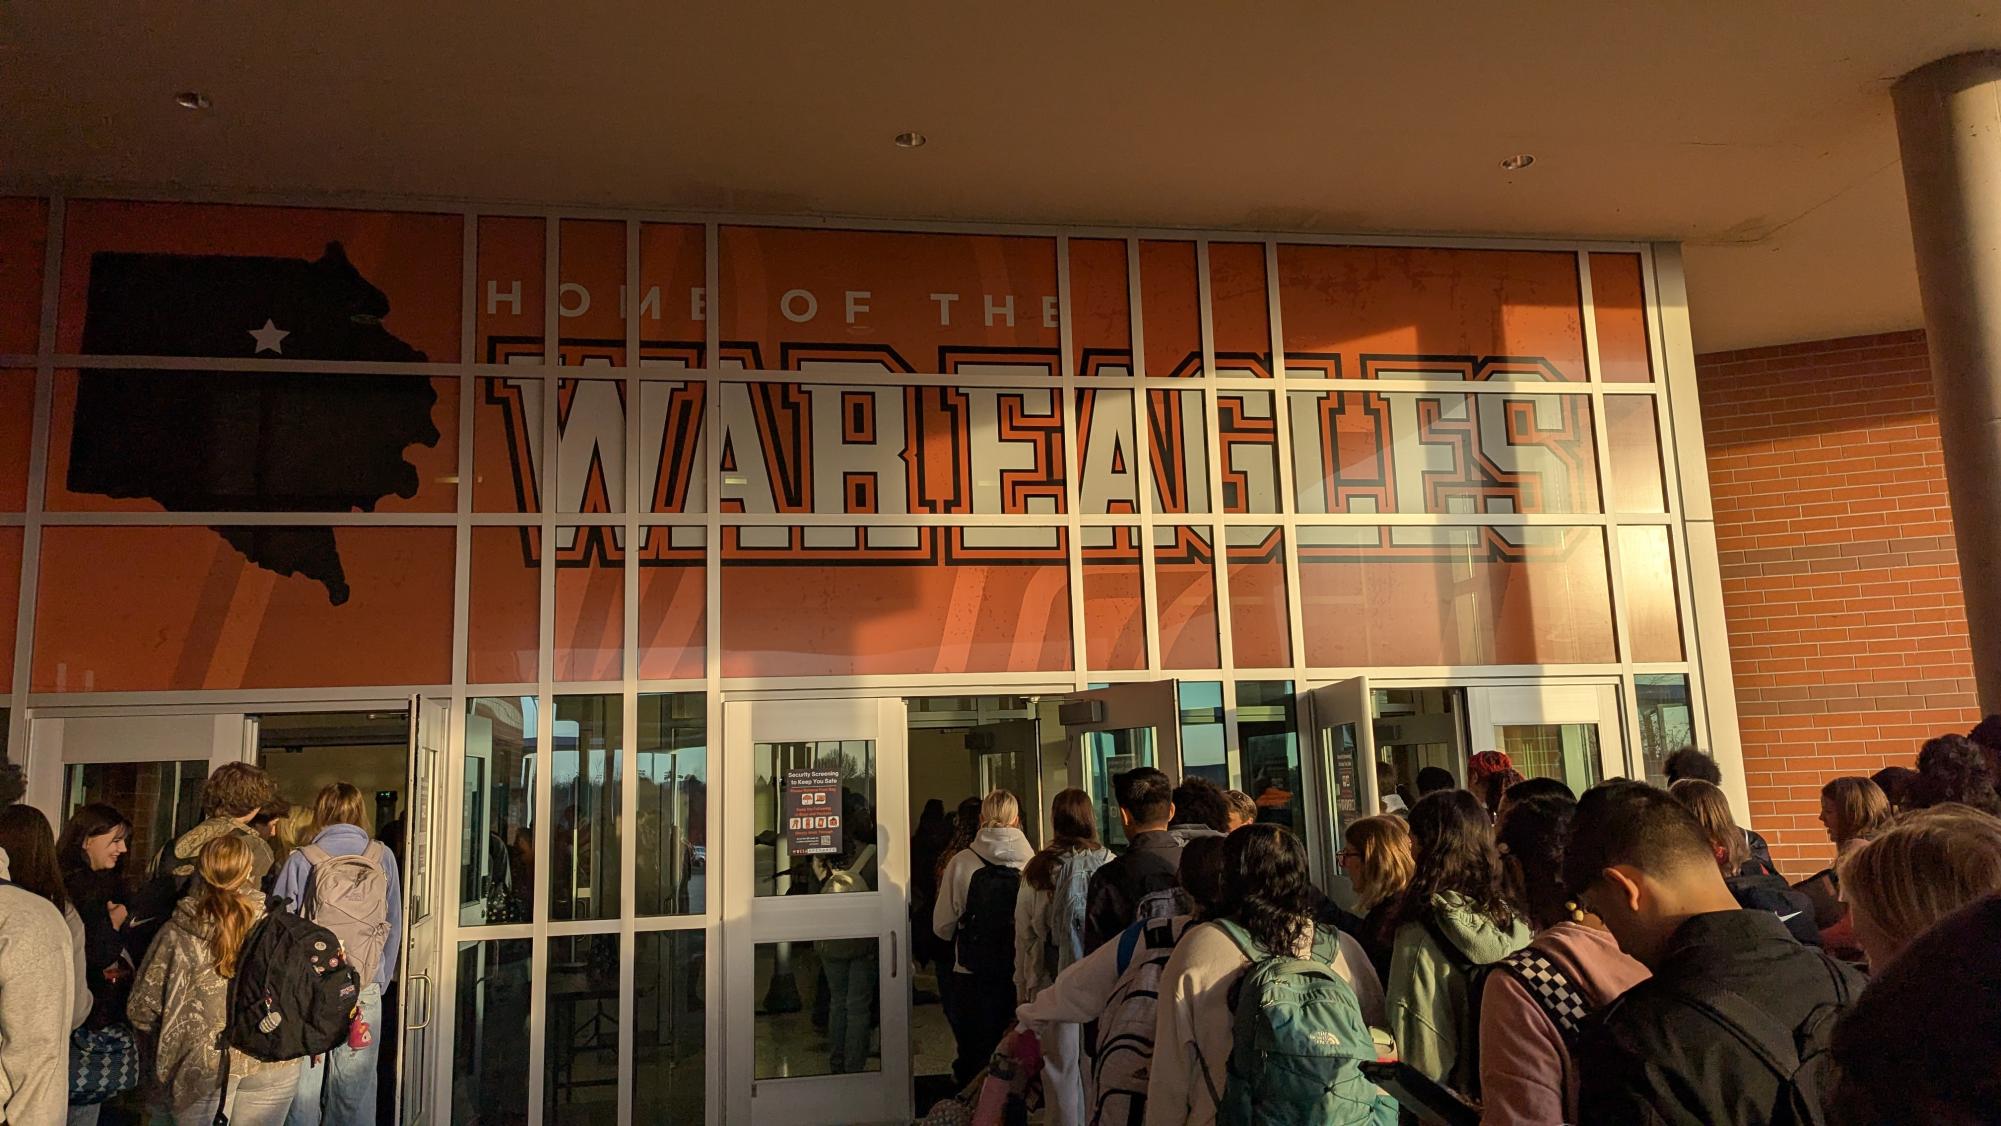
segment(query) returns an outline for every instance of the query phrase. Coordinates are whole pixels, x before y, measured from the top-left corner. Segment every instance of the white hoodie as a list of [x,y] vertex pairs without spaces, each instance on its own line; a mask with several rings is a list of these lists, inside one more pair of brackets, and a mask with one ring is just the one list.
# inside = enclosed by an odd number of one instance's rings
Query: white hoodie
[[[1021,870],[1033,856],[1035,850],[1019,828],[988,827],[980,829],[971,845],[951,859],[941,876],[933,917],[933,929],[937,937],[948,942],[952,941],[965,908],[968,888],[973,874],[986,862]],[[955,971],[966,972],[957,962],[955,953]]]
[[[69,1032],[74,1025],[80,958],[64,916],[48,901],[18,886],[0,887],[0,1120],[18,1124],[61,1123],[67,1111],[69,1050]],[[6,879],[11,870],[4,850],[0,850],[0,879]]]

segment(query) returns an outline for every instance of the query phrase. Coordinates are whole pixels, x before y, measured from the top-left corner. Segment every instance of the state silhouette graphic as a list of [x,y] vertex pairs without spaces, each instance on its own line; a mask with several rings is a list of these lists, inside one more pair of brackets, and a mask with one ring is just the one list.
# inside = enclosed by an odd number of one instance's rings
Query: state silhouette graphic
[[[92,367],[79,376],[67,486],[73,493],[149,499],[178,512],[370,512],[387,496],[412,498],[420,487],[416,468],[403,456],[412,445],[435,446],[441,437],[430,416],[438,397],[428,377],[384,374],[195,369]],[[387,296],[362,276],[336,241],[317,259],[226,255],[102,252],[92,255],[82,348],[90,355],[403,362],[423,362],[427,356],[381,326],[390,308]],[[226,526],[212,529],[252,564],[284,576],[301,575],[324,585],[331,604],[344,604],[351,593],[332,528],[323,526]]]

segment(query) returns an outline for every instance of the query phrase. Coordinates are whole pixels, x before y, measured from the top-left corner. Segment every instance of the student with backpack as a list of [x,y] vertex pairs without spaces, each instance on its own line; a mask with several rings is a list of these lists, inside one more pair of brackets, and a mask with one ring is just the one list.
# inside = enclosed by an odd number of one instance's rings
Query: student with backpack
[[214,838],[195,855],[199,887],[179,902],[142,963],[127,1009],[133,1024],[153,1038],[155,1072],[177,1126],[209,1126],[217,1117],[218,1103],[232,1126],[276,1126],[284,1121],[299,1082],[299,1061],[266,1062],[236,1048],[219,1049],[229,1009],[231,987],[247,937],[265,914],[265,899],[257,886],[257,852],[240,834],[224,834]]
[[[1059,791],[1051,805],[1052,841],[1025,865],[1015,918],[1015,983],[1017,999],[1028,1002],[1052,984],[1058,974],[1082,957],[1084,907],[1090,876],[1112,856],[1098,841],[1092,801],[1086,792],[1075,788]],[[1081,1122],[1083,1083],[1079,1069],[1080,1029],[1076,1023],[1062,1023],[1048,1027],[1039,1037],[1042,1050],[1045,1098],[1053,1123]]]
[[1411,810],[1410,823],[1416,870],[1398,905],[1388,988],[1390,1023],[1401,1061],[1468,1097],[1478,1097],[1478,1017],[1473,990],[1481,970],[1525,946],[1531,934],[1508,889],[1485,805],[1467,790],[1447,790],[1426,796]]
[[1583,1031],[1576,1054],[1580,1075],[1579,1122],[1685,1122],[1763,1126],[1768,1123],[1823,1123],[1823,1097],[1832,1094],[1826,1047],[1836,1020],[1862,990],[1863,978],[1851,968],[1795,940],[1770,912],[1742,909],[1723,881],[1707,832],[1673,796],[1643,783],[1620,779],[1594,787],[1580,799],[1563,857],[1564,884],[1578,908],[1601,917],[1624,951],[1651,969],[1653,975],[1625,992]]
[[1784,878],[1773,873],[1753,873],[1748,864],[1744,833],[1735,823],[1726,796],[1718,786],[1698,779],[1680,779],[1669,788],[1670,795],[1687,808],[1708,833],[1716,859],[1728,887],[1741,907],[1769,911],[1779,918],[1800,943],[1819,947],[1821,940],[1813,903],[1806,893],[1794,889]]
[[1577,802],[1564,796],[1549,793],[1509,805],[1496,833],[1508,880],[1537,930],[1529,945],[1502,960],[1484,975],[1479,1010],[1478,1052],[1483,1126],[1531,1126],[1578,1121],[1578,1074],[1572,1052],[1581,1019],[1648,976],[1646,968],[1621,951],[1602,921],[1570,904],[1562,879],[1562,852]]
[[[1180,913],[1143,919],[1059,973],[1053,984],[1017,1009],[1017,1020],[1047,1044],[1052,1027],[1096,1022],[1096,1050],[1089,1062],[1089,1074],[1077,1121],[1096,1126],[1132,1126],[1143,1121],[1156,1026],[1159,981],[1174,948],[1188,928],[1213,915],[1223,895],[1224,837],[1210,836],[1191,840],[1183,850],[1178,875],[1186,909]],[[1052,1104],[1051,1126],[1063,1121]],[[1049,1083],[1045,1062],[1045,1091]]]
[[132,949],[143,952],[149,948],[156,932],[165,924],[180,900],[199,889],[198,857],[203,846],[220,835],[236,835],[251,847],[256,880],[262,888],[273,868],[273,857],[267,841],[247,826],[277,795],[275,784],[262,768],[248,763],[232,762],[217,768],[202,784],[200,798],[204,820],[158,851],[152,862],[150,877],[134,894],[127,925]]
[[1268,1122],[1358,1123],[1394,1120],[1394,1105],[1360,1074],[1359,1065],[1378,1056],[1371,1029],[1386,1022],[1383,990],[1361,947],[1351,936],[1313,925],[1313,889],[1304,845],[1288,830],[1273,824],[1254,824],[1229,835],[1224,844],[1223,896],[1214,920],[1189,928],[1162,969],[1145,1113],[1147,1125]]
[[980,803],[980,827],[969,845],[950,859],[940,879],[939,896],[933,915],[933,930],[939,939],[952,943],[953,983],[948,992],[957,1015],[953,1025],[958,1049],[954,1065],[954,1080],[964,1086],[983,1068],[1012,1021],[1015,1007],[1015,912],[1022,870],[1035,852],[1020,828],[1019,801],[1006,790],[993,790]]
[[362,793],[348,782],[335,782],[321,789],[314,803],[314,821],[321,827],[311,842],[291,853],[273,886],[272,896],[287,901],[291,910],[333,932],[362,981],[357,1024],[366,1030],[323,1056],[307,1060],[298,1082],[298,1094],[285,1121],[292,1126],[311,1126],[322,1121],[339,1126],[367,1126],[376,1122],[382,995],[394,980],[402,935],[402,897],[396,860],[385,844],[371,837]]
[[[1722,782],[1721,768],[1712,756],[1693,746],[1685,746],[1668,755],[1662,767],[1668,789],[1672,789],[1674,783],[1686,779],[1696,779],[1720,787]],[[1736,874],[1749,876],[1778,875],[1778,870],[1770,854],[1768,842],[1754,830],[1739,827],[1746,850],[1741,868]]]

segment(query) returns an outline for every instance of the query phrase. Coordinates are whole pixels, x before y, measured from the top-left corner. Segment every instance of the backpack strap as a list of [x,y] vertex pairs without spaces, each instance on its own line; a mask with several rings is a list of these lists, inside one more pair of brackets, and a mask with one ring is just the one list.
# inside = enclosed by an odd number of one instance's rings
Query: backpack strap
[[1136,921],[1122,932],[1118,941],[1116,968],[1117,975],[1122,977],[1130,964],[1133,956],[1142,937],[1143,931],[1142,923]]
[[1566,1044],[1574,1042],[1582,1022],[1590,1013],[1590,1004],[1565,972],[1534,947],[1525,947],[1502,960],[1497,966],[1516,979],[1555,1027]]
[[1450,963],[1458,970],[1470,973],[1479,965],[1469,958],[1439,923],[1435,912],[1427,910],[1423,916],[1422,924],[1430,938]]
[[331,855],[315,843],[309,843],[299,847],[298,852],[305,857],[310,866],[316,867],[331,859]]
[[385,850],[384,843],[376,839],[371,839],[361,855],[370,862],[380,867]]
[[1218,919],[1214,921],[1218,928],[1233,941],[1248,960],[1255,965],[1271,956],[1240,924],[1228,919]]
[[1681,1003],[1701,1013],[1730,1033],[1782,1081],[1790,1082],[1801,1063],[1792,1031],[1782,1029],[1762,1010],[1734,991],[1724,990],[1708,1000],[1677,990],[1668,993]]

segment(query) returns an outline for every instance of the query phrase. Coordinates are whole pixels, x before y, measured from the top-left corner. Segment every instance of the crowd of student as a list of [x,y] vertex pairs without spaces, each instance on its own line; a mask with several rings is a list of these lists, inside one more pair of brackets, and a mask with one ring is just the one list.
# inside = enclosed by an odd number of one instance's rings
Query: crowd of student
[[[1911,767],[1828,781],[1820,804],[1837,862],[1792,884],[1777,871],[1764,838],[1735,824],[1713,759],[1691,748],[1670,756],[1667,788],[1617,779],[1576,795],[1556,779],[1525,779],[1493,751],[1468,764],[1469,790],[1435,767],[1420,773],[1414,793],[1385,772],[1383,811],[1347,826],[1338,860],[1354,898],[1348,911],[1312,884],[1303,844],[1284,826],[1255,823],[1256,805],[1203,780],[1140,767],[1113,780],[1126,847],[1115,856],[1100,843],[1087,796],[1069,789],[1053,801],[1051,843],[1037,851],[1021,832],[1017,798],[1001,790],[961,807],[959,832],[938,857],[933,933],[951,946],[946,997],[961,1084],[1025,1058],[1041,1076],[1011,1089],[1041,1099],[1052,1126],[1241,1122],[1734,1123],[2001,1122],[2001,974],[1992,955],[2001,943],[2001,716],[1972,733],[1931,739]],[[927,1121],[954,1120],[945,1103]],[[1950,1011],[1951,1035],[1933,1026]]]
[[[75,808],[58,838],[43,813],[23,803],[19,768],[0,767],[0,1121],[13,1126],[96,1123],[108,1102],[157,1122],[207,1126],[222,1113],[239,1126],[373,1124],[377,1119],[382,993],[394,979],[402,925],[398,869],[393,851],[372,836],[362,794],[346,782],[325,786],[310,806],[289,807],[268,775],[255,765],[233,763],[218,768],[201,787],[203,820],[139,865],[127,865],[134,825],[119,809],[95,802]],[[239,1043],[234,1025],[248,999],[232,996],[232,984],[251,957],[274,958],[269,982],[294,969],[274,964],[287,950],[259,940],[267,909],[281,909],[326,930],[300,930],[338,948],[312,964],[353,970],[335,997],[332,1020],[345,1019],[346,1037],[324,1052],[273,1061],[221,1043]],[[273,1027],[300,1001],[282,998],[266,1008]]]

